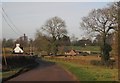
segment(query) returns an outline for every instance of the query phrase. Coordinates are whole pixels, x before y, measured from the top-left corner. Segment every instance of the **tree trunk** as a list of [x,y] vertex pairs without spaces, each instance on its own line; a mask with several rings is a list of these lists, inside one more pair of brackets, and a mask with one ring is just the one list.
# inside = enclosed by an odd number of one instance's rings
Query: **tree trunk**
[[101,59],[103,65],[104,65],[108,66],[109,64],[109,58],[110,60],[109,55],[109,49],[108,51],[109,47],[108,44],[106,42],[106,33],[103,33],[103,37],[102,50],[101,48],[102,52]]

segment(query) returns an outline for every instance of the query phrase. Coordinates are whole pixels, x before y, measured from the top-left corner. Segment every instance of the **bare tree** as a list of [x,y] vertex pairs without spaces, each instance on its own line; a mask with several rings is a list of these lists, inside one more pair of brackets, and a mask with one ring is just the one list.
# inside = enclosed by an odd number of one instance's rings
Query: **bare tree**
[[92,32],[96,32],[101,35],[102,39],[102,46],[101,44],[102,48],[102,58],[101,58],[103,62],[104,62],[106,63],[109,59],[109,53],[108,49],[109,47],[106,41],[106,39],[108,35],[109,34],[114,31],[112,31],[113,28],[113,30],[117,28],[115,26],[117,25],[116,18],[117,20],[116,16],[111,16],[114,15],[114,14],[110,8],[104,8],[102,9],[95,9],[91,11],[87,17],[83,17],[81,24],[81,27],[83,27],[89,31]]
[[58,44],[61,37],[63,37],[63,35],[67,34],[66,26],[65,23],[61,18],[57,17],[54,17],[50,19],[44,24],[46,25],[42,26],[42,30],[46,33],[51,37],[52,37],[51,45],[53,53],[56,55],[58,50]]

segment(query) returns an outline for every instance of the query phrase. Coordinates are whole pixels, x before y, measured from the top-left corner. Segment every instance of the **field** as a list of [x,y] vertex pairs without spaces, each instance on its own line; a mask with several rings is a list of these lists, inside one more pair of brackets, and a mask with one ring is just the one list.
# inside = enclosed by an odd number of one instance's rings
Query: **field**
[[117,81],[118,79],[118,69],[116,68],[111,69],[111,68],[106,67],[102,66],[98,66],[92,65],[90,63],[91,60],[95,60],[98,58],[94,56],[89,56],[88,58],[87,56],[85,60],[85,57],[77,57],[77,60],[74,58],[70,60],[66,60],[62,58],[57,59],[55,58],[43,58],[46,60],[50,61],[55,62],[59,65],[63,67],[65,69],[70,72],[77,77],[78,80],[83,81]]
[[88,46],[84,47],[78,46],[68,46],[68,48],[76,50],[85,51],[98,51],[99,52],[100,51],[100,47],[98,46]]

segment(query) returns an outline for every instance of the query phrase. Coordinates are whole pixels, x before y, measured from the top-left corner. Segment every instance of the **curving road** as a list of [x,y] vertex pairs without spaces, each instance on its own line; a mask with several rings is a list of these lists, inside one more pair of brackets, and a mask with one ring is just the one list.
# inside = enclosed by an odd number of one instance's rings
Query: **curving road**
[[73,76],[65,70],[56,64],[52,62],[42,61],[38,62],[40,63],[39,67],[33,69],[18,76],[9,80],[10,81],[76,81],[75,77]]

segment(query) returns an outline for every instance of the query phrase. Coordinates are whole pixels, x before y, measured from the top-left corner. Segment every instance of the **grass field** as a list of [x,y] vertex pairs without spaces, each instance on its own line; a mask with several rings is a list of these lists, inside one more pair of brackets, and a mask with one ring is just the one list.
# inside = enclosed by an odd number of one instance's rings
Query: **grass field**
[[100,51],[100,47],[98,46],[88,46],[84,47],[78,46],[68,46],[68,48],[76,50],[87,51]]
[[46,59],[53,62],[55,62],[70,72],[77,77],[78,80],[83,81],[117,81],[118,79],[118,69],[114,68],[115,69],[106,68],[108,67],[95,66],[88,64],[90,65],[86,64],[79,64],[72,62],[67,62],[64,60],[49,59]]

